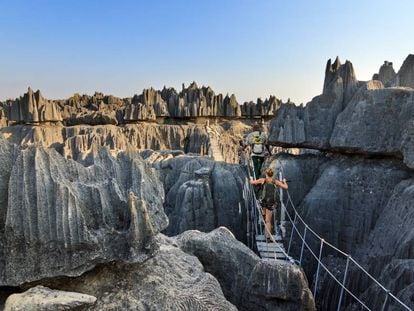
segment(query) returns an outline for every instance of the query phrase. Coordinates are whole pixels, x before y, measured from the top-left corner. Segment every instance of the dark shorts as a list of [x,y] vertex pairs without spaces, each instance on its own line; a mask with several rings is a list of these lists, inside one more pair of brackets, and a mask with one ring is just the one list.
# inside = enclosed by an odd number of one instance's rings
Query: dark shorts
[[280,208],[280,204],[268,205],[261,204],[263,205],[260,205],[264,208],[265,208],[272,211],[272,210],[276,210],[274,209],[279,210]]

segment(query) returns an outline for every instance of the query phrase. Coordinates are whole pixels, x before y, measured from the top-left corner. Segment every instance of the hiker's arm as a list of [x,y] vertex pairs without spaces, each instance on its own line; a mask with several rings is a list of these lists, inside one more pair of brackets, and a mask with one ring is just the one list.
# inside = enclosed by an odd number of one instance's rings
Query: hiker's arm
[[253,179],[253,177],[250,177],[250,184],[254,185],[263,184],[264,180],[264,178],[260,178],[256,180]]
[[276,185],[282,188],[283,189],[287,190],[288,189],[288,185],[285,178],[284,180],[283,178],[282,182],[278,180],[275,180]]

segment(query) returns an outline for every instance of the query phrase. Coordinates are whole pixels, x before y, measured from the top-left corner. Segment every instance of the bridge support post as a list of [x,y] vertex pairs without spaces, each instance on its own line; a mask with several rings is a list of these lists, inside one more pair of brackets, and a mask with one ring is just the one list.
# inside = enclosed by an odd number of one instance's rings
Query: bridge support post
[[321,262],[322,256],[322,252],[324,243],[324,239],[321,239],[319,254],[318,260],[318,264],[317,269],[315,282],[314,287],[313,293],[314,299],[316,298],[316,294],[317,290],[319,275]]
[[307,225],[305,224],[304,234],[303,235],[302,244],[300,256],[300,261],[299,259],[300,265],[302,265],[302,261],[304,248],[305,244],[307,229]]
[[[280,194],[281,211],[280,218],[280,224],[282,225],[285,221],[285,208],[283,202],[283,189],[281,188],[279,188]],[[283,179],[282,172],[279,172],[279,180],[281,181]]]
[[348,255],[345,269],[343,279],[341,285],[342,283],[340,295],[337,308],[337,311],[339,311],[341,306],[343,295],[345,284],[347,276],[349,266],[350,256],[351,255]]
[[289,255],[291,247],[292,240],[293,238],[293,234],[296,228],[295,226],[297,218],[297,214],[295,212],[294,222],[293,220],[292,226],[289,242],[288,246],[288,250],[287,251],[288,255]]
[[381,310],[383,311],[386,310],[386,307],[388,300],[390,292],[388,289],[386,292],[386,296]]

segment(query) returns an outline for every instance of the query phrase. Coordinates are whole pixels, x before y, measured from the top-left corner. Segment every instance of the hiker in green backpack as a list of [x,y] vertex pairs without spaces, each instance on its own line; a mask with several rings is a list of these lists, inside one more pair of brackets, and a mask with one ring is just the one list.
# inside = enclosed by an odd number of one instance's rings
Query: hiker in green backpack
[[267,143],[267,135],[262,131],[262,127],[257,123],[253,125],[253,132],[249,133],[246,139],[246,147],[251,145],[251,155],[255,177],[256,179],[260,176],[262,165],[264,161],[266,153],[266,148],[269,155],[271,155],[270,149]]
[[288,185],[285,178],[281,181],[273,178],[273,171],[271,168],[267,168],[265,172],[266,176],[265,178],[260,178],[255,180],[250,176],[250,183],[253,185],[262,185],[262,191],[259,200],[260,201],[262,214],[265,219],[266,227],[266,234],[267,242],[272,242],[271,238],[270,238],[272,230],[272,220],[273,210],[280,211],[280,201],[279,190],[277,187],[287,190],[288,189]]

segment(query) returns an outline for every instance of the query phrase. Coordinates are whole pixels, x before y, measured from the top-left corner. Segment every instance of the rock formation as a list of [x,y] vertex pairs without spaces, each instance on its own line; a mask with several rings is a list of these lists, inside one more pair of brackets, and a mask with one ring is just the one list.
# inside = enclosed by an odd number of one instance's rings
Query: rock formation
[[[344,65],[340,65],[338,60],[331,64],[328,60],[323,94],[316,97],[304,107],[291,105],[282,105],[276,117],[272,121],[270,127],[270,141],[277,145],[328,150],[340,149],[344,152],[358,152],[366,154],[375,154],[404,157],[404,161],[408,166],[413,167],[411,139],[412,133],[411,127],[413,99],[413,90],[409,88],[384,88],[380,81],[357,82],[353,73],[352,65],[348,62]],[[409,66],[411,57],[409,55],[400,71],[409,72]]]
[[126,263],[120,262],[104,264],[76,278],[56,278],[43,281],[49,287],[67,291],[82,293],[98,298],[93,306],[88,307],[88,310],[168,310],[238,310],[224,297],[219,282],[210,274],[205,272],[203,266],[197,258],[182,251],[178,247],[164,241],[163,237],[157,237],[159,251],[143,263]]
[[76,310],[83,309],[94,304],[96,300],[96,297],[79,293],[54,290],[41,286],[36,286],[28,290],[21,294],[14,294],[8,297],[5,306],[4,311],[24,311],[31,310],[54,311]]
[[314,98],[305,107],[292,104],[285,104],[281,106],[275,118],[271,121],[270,135],[269,140],[280,145],[293,146],[301,146],[305,147],[310,146],[315,148],[326,149],[329,145],[329,139],[334,126],[337,115],[344,109],[345,105],[354,95],[358,85],[352,64],[348,61],[342,66],[338,57],[333,64],[329,60],[326,67],[324,85],[322,94]]
[[397,75],[395,85],[397,86],[414,88],[414,54],[410,54],[405,60],[402,65]]
[[272,116],[281,104],[280,100],[273,96],[263,101],[259,98],[256,103],[250,102],[239,105],[234,94],[228,95],[217,94],[209,87],[200,87],[194,82],[187,87],[178,92],[173,88],[164,88],[160,91],[152,88],[144,89],[142,93],[131,98],[123,98],[123,99],[97,92],[93,96],[75,94],[70,98],[62,100],[47,100],[41,95],[40,91],[34,92],[29,88],[27,93],[15,100],[9,100],[0,105],[0,126],[6,126],[6,120],[12,124],[51,124],[62,123],[67,126],[80,125],[113,125],[161,120],[165,118],[180,119],[187,119],[199,117],[223,117],[227,118],[254,117],[260,117]]
[[[159,231],[166,227],[167,219],[162,209],[163,197],[163,189],[155,173],[146,166],[139,157],[130,157],[125,154],[120,154],[115,159],[103,148],[93,154],[93,165],[86,167],[74,161],[65,159],[54,150],[34,146],[20,151],[15,160],[10,160],[10,153],[7,146],[0,154],[6,169],[1,184],[6,183],[9,173],[7,199],[1,201],[0,243],[2,247],[0,275],[0,285],[16,286],[22,283],[60,275],[77,276],[99,264],[116,260],[140,262],[150,256],[155,246],[151,239]],[[143,214],[148,214],[150,218],[145,218]],[[0,189],[5,192],[3,185]]]
[[307,281],[301,269],[297,266],[278,261],[266,261],[262,260],[242,243],[236,241],[230,231],[225,228],[219,228],[207,234],[196,231],[188,231],[174,238],[181,249],[198,257],[206,270],[218,279],[228,300],[237,306],[239,310],[315,310],[312,295],[307,285]]
[[250,203],[248,193],[247,175],[245,169],[237,165],[228,164],[223,162],[216,162],[206,157],[189,156],[178,153],[163,153],[146,151],[142,154],[143,158],[150,162],[160,173],[164,186],[166,199],[164,205],[164,209],[170,220],[170,224],[165,233],[170,236],[178,234],[188,230],[195,229],[208,232],[220,226],[224,226],[230,229],[240,241],[245,241],[247,224],[246,215],[246,210]]
[[[269,166],[278,171],[283,170],[285,178],[290,179],[289,190],[299,212],[309,226],[327,241],[344,251],[350,254],[388,289],[399,298],[410,306],[414,306],[414,300],[407,294],[414,283],[410,270],[412,259],[413,230],[411,224],[414,215],[406,208],[414,203],[411,194],[412,171],[406,167],[397,159],[369,159],[340,155],[305,155],[296,156],[288,155],[276,156]],[[385,293],[352,264],[348,276],[348,287],[373,309],[381,308]],[[324,293],[317,296],[319,308],[326,310],[336,308],[339,296],[339,289],[335,282],[322,271],[317,292]],[[323,254],[323,261],[339,278],[343,278],[346,258],[327,248]],[[303,261],[305,270],[312,284],[316,271],[316,263],[311,254],[305,250],[305,255]],[[301,241],[294,235],[291,253],[296,258],[300,257]],[[316,254],[319,250],[319,241],[310,234],[306,240]],[[304,228],[301,224],[296,224],[302,233]],[[353,304],[352,298],[343,305]]]
[[[389,290],[410,307],[414,307],[412,263],[413,230],[411,225],[414,215],[406,208],[414,203],[411,195],[413,160],[413,121],[414,91],[409,83],[412,64],[411,54],[395,76],[391,63],[386,62],[373,81],[361,82],[351,77],[350,70],[341,69],[339,62],[328,63],[323,94],[315,98],[304,107],[283,104],[272,121],[270,140],[275,145],[317,149],[321,151],[318,155],[282,156],[276,157],[270,165],[280,171],[282,166],[286,178],[293,180],[288,187],[300,213],[309,226],[329,242],[350,254]],[[356,267],[350,266],[347,286],[374,310],[381,309],[386,294]],[[317,297],[317,306],[324,310],[336,309],[339,296],[339,288],[327,274],[322,272],[317,291],[324,294]],[[323,261],[339,278],[343,277],[346,259],[331,250],[323,255]],[[316,270],[316,261],[305,251],[304,268],[312,283]],[[299,258],[301,242],[294,237],[292,253]],[[359,308],[353,299],[346,299],[342,305],[351,310]],[[319,251],[319,241],[308,236],[308,242],[315,253]],[[399,310],[399,305],[390,297],[387,308]],[[341,81],[347,81],[351,87],[345,87]],[[400,75],[405,77],[402,85]],[[299,225],[299,230],[303,231],[304,227]],[[354,90],[346,95],[348,89]],[[336,96],[326,97],[329,93]]]
[[385,87],[389,87],[393,85],[392,84],[396,76],[396,72],[394,71],[393,64],[392,62],[384,61],[384,64],[380,67],[379,72],[378,74],[374,74],[372,80],[378,80],[382,82]]
[[6,108],[6,112],[8,120],[13,122],[20,123],[32,123],[53,122],[57,122],[62,121],[61,111],[59,110],[58,106],[55,102],[44,99],[39,90],[35,93],[30,87],[27,93],[22,97],[10,103]]
[[394,155],[398,157],[403,157],[405,162],[409,167],[414,168],[414,159],[412,138],[414,134],[413,119],[414,121],[414,90],[410,89],[397,89],[393,88],[377,89],[367,89],[362,88],[337,118],[335,126],[330,139],[330,144],[332,148],[339,148],[344,150],[355,151],[368,154],[377,154]]

